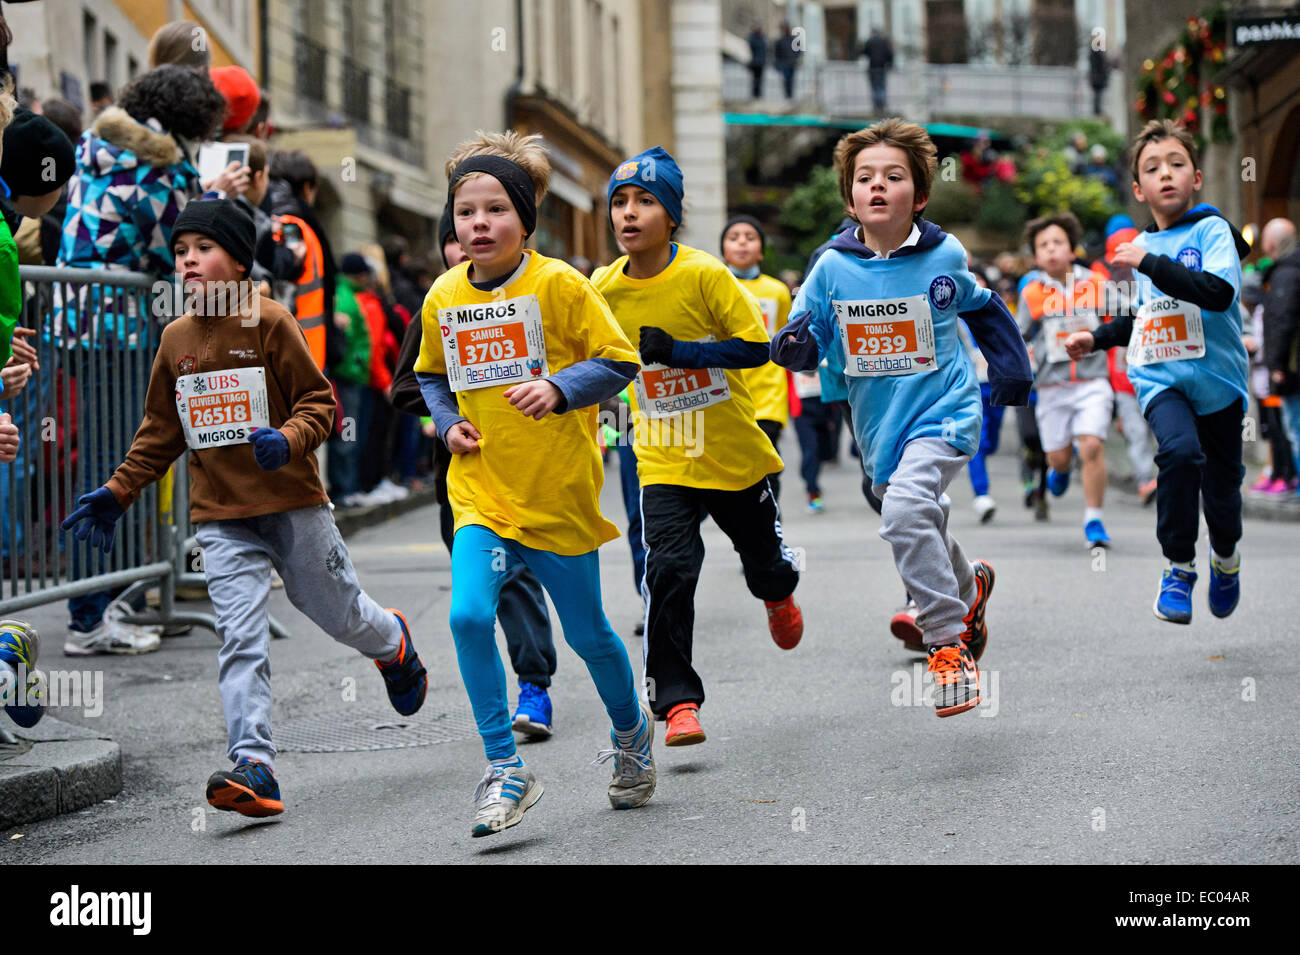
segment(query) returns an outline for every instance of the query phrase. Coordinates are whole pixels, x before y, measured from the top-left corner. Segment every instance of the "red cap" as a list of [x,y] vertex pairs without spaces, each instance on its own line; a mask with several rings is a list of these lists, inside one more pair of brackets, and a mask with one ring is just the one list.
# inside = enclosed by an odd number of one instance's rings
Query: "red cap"
[[1108,262],[1112,260],[1119,245],[1128,242],[1132,242],[1138,234],[1137,230],[1133,228],[1122,228],[1114,232],[1107,238],[1105,252],[1105,258]]
[[210,74],[213,84],[226,100],[227,109],[222,131],[229,132],[243,127],[254,114],[261,100],[261,95],[257,85],[249,73],[241,67],[235,66],[211,68]]

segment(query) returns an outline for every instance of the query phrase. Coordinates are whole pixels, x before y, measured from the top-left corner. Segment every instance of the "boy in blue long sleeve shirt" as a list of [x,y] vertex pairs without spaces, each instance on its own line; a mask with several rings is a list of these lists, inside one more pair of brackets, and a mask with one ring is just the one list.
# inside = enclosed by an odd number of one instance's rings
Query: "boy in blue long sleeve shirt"
[[917,624],[923,631],[935,684],[936,713],[941,717],[962,713],[981,702],[977,661],[988,641],[984,613],[994,579],[992,568],[984,561],[970,563],[948,530],[949,500],[944,490],[979,447],[982,413],[979,380],[958,336],[958,316],[965,320],[988,363],[993,403],[1024,404],[1033,381],[1028,357],[1014,321],[999,298],[977,284],[967,267],[967,254],[958,241],[921,217],[937,167],[936,148],[923,128],[893,117],[843,138],[834,155],[846,208],[860,226],[837,237],[806,279],[792,309],[793,320],[772,344],[772,360],[795,370],[811,370],[823,356],[832,370],[845,375],[856,437],[875,493],[883,499],[881,537],[890,543],[899,573],[919,608]]
[[1076,332],[1065,343],[1072,359],[1098,349],[1127,345],[1128,372],[1144,414],[1158,440],[1157,536],[1168,562],[1153,609],[1157,618],[1171,622],[1191,623],[1199,503],[1204,511],[1211,544],[1209,608],[1217,618],[1233,613],[1240,598],[1238,542],[1242,535],[1242,420],[1247,402],[1248,357],[1243,343],[1240,306],[1241,262],[1250,248],[1216,208],[1191,202],[1203,183],[1194,138],[1171,121],[1152,121],[1139,134],[1131,150],[1134,197],[1150,206],[1154,222],[1131,242],[1119,245],[1112,262],[1134,268],[1138,285],[1132,313],[1090,332]]

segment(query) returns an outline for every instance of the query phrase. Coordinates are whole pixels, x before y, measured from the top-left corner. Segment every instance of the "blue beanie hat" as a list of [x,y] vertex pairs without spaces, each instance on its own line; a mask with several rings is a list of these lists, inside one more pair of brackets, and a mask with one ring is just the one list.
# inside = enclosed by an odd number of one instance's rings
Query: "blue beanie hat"
[[682,173],[674,158],[662,147],[656,146],[646,150],[619,164],[610,178],[607,190],[607,214],[616,189],[625,185],[635,185],[651,193],[665,209],[670,219],[679,226],[682,220],[682,205],[684,189]]
[[1104,231],[1105,236],[1108,237],[1121,229],[1132,229],[1136,228],[1134,222],[1128,215],[1122,214],[1111,215],[1107,222]]

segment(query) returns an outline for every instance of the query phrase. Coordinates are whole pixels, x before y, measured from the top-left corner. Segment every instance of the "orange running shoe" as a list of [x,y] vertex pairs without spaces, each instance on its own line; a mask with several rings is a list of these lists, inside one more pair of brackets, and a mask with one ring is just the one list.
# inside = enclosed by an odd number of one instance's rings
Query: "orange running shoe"
[[783,601],[775,602],[764,601],[767,612],[770,633],[777,646],[785,650],[791,650],[799,644],[803,634],[803,622],[800,608],[792,594]]
[[671,708],[667,717],[667,731],[665,737],[665,746],[685,746],[704,742],[706,737],[697,717],[698,705],[694,703],[682,703]]
[[219,810],[236,812],[248,817],[264,817],[283,813],[284,807],[276,778],[271,770],[261,761],[242,759],[232,771],[219,771],[210,777],[206,790],[207,801]]
[[919,614],[919,609],[915,602],[909,598],[906,607],[892,618],[890,624],[891,633],[902,641],[904,648],[909,651],[919,653],[925,653],[926,649],[923,639],[923,632],[916,622],[916,618]]
[[929,652],[929,672],[934,675],[936,715],[941,718],[961,713],[978,705],[981,701],[979,672],[968,648],[964,644],[960,646],[949,645],[931,648]]
[[974,661],[978,661],[982,656],[986,646],[988,635],[985,619],[985,610],[995,579],[993,568],[987,561],[979,560],[972,563],[977,589],[975,601],[963,620],[967,630],[962,634],[963,642],[969,650]]

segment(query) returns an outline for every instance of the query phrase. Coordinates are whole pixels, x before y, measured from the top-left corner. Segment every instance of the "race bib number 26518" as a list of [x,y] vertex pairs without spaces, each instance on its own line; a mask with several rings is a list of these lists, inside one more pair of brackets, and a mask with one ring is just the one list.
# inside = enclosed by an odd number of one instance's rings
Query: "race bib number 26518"
[[193,450],[198,450],[246,443],[253,428],[270,426],[265,369],[259,366],[228,369],[180,376],[176,382],[176,405],[188,446]]

